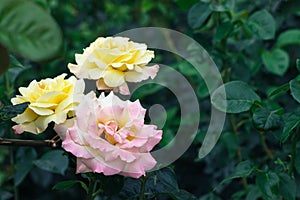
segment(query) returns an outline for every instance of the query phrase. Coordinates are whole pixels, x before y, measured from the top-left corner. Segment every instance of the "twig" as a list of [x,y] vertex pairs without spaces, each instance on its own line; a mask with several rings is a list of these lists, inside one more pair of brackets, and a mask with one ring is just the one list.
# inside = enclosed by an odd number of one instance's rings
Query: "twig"
[[[234,115],[230,115],[230,120],[232,128],[233,131],[237,138],[239,137],[239,133],[238,128],[236,125],[236,123]],[[241,161],[242,163],[243,158],[242,157],[241,148],[240,143],[237,151],[237,156],[239,164]],[[242,183],[245,190],[249,189],[248,188],[248,183],[246,178],[244,176],[242,179]]]
[[268,159],[273,160],[273,155],[269,148],[268,148],[264,134],[264,132],[259,132],[261,143],[262,147],[266,154]]
[[53,139],[49,140],[29,140],[15,139],[11,139],[1,138],[0,136],[0,145],[11,146],[39,146],[50,147],[54,148],[57,147],[57,143],[59,142],[60,138],[57,137],[59,136],[55,136]]

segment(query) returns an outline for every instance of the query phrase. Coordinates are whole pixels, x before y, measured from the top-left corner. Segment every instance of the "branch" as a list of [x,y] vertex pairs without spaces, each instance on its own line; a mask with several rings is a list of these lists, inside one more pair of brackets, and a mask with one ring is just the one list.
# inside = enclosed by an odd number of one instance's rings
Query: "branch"
[[60,140],[61,139],[57,137],[59,136],[55,136],[53,139],[49,140],[29,140],[15,139],[11,139],[1,138],[0,136],[0,145],[13,146],[33,146],[46,147],[50,147],[54,148],[57,147],[57,144]]

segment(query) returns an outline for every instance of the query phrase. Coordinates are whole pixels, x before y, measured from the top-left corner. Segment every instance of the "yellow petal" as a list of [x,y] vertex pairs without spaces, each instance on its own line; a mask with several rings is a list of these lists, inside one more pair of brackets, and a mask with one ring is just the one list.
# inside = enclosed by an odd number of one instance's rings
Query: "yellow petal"
[[56,106],[58,105],[55,103],[42,103],[36,102],[38,103],[31,103],[30,105],[34,107],[45,108],[54,108],[52,107]]
[[65,107],[69,107],[73,102],[73,97],[71,97],[73,96],[69,97],[63,100],[57,107],[55,111],[57,113],[61,112],[67,108]]
[[121,85],[125,82],[124,77],[124,72],[118,71],[119,70],[110,69],[106,71],[105,72],[104,76],[103,79],[104,77],[104,82],[107,86],[112,87],[117,87]]
[[21,123],[30,122],[34,120],[38,117],[36,113],[34,113],[31,109],[27,108],[26,109],[23,113],[16,116],[17,117],[12,118],[12,122],[13,121],[19,124]]
[[45,108],[36,107],[29,105],[29,108],[32,110],[37,114],[43,116],[45,116],[53,114],[54,112],[53,110]]
[[146,53],[136,58],[135,63],[136,64],[146,64],[150,62],[153,57],[154,59],[154,51],[151,51],[147,50]]
[[28,99],[24,97],[19,95],[16,95],[16,97],[11,99],[12,104],[14,105],[26,102],[29,102],[29,100],[26,100]]
[[35,134],[41,133],[42,131],[37,128],[34,122],[35,121],[31,122],[30,122],[17,125],[13,126],[13,128],[15,131],[15,133],[19,134],[25,131],[25,132],[29,132]]
[[45,94],[40,97],[39,97],[37,101],[39,102],[48,103],[54,103],[58,104],[59,103],[67,97],[68,95],[62,92],[58,91],[52,91],[50,92],[49,92]]
[[119,68],[123,66],[125,64],[121,63],[112,63],[111,66],[115,68]]
[[45,131],[48,126],[49,123],[55,120],[55,115],[52,115],[48,116],[42,116],[37,118],[34,123],[35,123],[36,128],[38,133]]

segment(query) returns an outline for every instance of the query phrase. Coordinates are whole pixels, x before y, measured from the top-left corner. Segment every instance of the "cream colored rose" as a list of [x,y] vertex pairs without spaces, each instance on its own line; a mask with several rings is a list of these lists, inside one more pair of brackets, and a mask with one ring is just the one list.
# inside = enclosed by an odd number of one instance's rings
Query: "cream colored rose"
[[83,78],[97,80],[96,84],[99,90],[113,89],[118,91],[122,94],[130,94],[127,83],[125,82],[139,82],[148,79],[149,77],[154,78],[158,72],[159,66],[155,65],[151,67],[146,66],[154,56],[154,52],[147,49],[147,45],[130,41],[129,38],[121,37],[106,37],[108,38],[99,37],[96,41],[92,43],[84,50],[83,54],[76,54],[75,59],[77,64],[68,64],[68,68],[79,78]]
[[23,113],[18,115],[11,120],[18,124],[13,127],[15,133],[19,134],[25,131],[30,132],[36,134],[43,132],[47,127],[50,122],[55,122],[57,125],[66,121],[68,115],[73,115],[74,107],[78,105],[80,99],[83,94],[84,88],[84,84],[83,80],[78,80],[73,76],[68,79],[64,79],[67,74],[63,74],[53,79],[48,78],[42,80],[38,82],[35,80],[30,83],[28,87],[20,87],[19,90],[21,94],[11,99],[12,104],[14,105],[26,102],[30,103],[27,109]]

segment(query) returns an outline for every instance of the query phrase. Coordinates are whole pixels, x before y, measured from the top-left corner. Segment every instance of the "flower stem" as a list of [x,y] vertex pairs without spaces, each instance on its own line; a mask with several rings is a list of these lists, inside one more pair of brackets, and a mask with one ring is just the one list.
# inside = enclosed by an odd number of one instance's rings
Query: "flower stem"
[[90,179],[89,177],[89,182],[88,191],[87,195],[86,200],[93,200],[95,196],[94,189],[95,191],[96,181],[92,176]]
[[147,176],[145,176],[140,179],[141,181],[141,185],[139,197],[139,200],[144,200],[145,199],[144,196],[146,186]]

